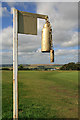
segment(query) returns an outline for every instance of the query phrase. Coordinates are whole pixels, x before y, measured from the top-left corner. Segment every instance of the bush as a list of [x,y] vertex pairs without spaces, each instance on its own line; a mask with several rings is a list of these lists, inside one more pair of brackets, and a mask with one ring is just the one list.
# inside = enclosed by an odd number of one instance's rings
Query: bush
[[3,70],[10,70],[10,69],[5,67],[3,68],[1,69]]
[[21,65],[23,64],[19,65],[18,70],[23,70],[23,65]]

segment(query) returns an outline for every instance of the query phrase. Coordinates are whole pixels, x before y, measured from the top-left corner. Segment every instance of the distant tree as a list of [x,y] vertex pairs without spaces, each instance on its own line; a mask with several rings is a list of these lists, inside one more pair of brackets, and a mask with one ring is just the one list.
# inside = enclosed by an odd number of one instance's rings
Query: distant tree
[[66,64],[61,67],[60,70],[80,70],[80,64],[76,64],[73,62]]
[[76,64],[76,69],[79,70],[80,70],[80,64]]
[[23,70],[23,65],[21,65],[23,64],[19,65],[18,70]]
[[75,63],[78,64],[80,64],[80,62]]

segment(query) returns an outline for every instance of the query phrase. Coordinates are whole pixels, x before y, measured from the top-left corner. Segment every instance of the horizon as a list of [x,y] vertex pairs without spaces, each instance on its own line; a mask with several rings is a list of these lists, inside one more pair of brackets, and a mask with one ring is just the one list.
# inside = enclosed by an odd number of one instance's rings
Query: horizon
[[[21,65],[51,65],[49,66],[54,65],[65,65],[63,64],[56,64],[52,63],[54,64],[18,64],[18,66]],[[68,62],[70,63],[65,63],[67,64],[72,63],[79,64],[80,62]],[[14,65],[12,64],[0,64],[1,65]]]

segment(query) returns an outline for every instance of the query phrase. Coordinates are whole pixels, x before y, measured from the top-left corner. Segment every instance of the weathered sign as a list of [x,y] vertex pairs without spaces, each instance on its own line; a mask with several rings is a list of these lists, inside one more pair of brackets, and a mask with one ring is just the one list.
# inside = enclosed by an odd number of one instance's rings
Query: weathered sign
[[26,12],[18,11],[18,33],[27,34],[37,35],[37,17],[34,15]]

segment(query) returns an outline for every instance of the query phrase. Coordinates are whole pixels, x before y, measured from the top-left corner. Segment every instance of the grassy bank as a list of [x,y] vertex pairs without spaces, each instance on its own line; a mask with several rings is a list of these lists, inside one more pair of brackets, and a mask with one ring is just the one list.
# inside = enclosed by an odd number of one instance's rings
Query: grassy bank
[[[78,117],[78,72],[76,71],[37,71],[19,71],[18,75],[19,89],[19,118],[58,118],[74,118]],[[12,71],[3,71],[2,79],[3,77],[2,86],[2,102],[3,100],[2,107],[2,115],[4,119],[7,118],[12,118]]]

